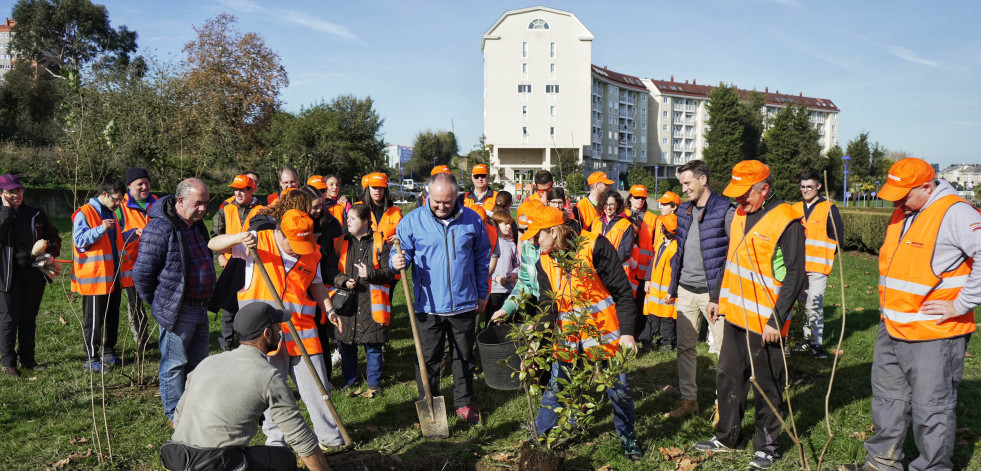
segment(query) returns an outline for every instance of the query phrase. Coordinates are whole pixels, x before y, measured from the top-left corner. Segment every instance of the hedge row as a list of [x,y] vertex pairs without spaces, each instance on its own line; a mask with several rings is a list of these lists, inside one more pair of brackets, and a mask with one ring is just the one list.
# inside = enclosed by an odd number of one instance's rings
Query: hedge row
[[846,209],[839,207],[844,227],[844,241],[843,246],[844,250],[856,250],[877,255],[883,243],[887,226],[891,217],[891,211],[885,211],[881,208],[866,208]]

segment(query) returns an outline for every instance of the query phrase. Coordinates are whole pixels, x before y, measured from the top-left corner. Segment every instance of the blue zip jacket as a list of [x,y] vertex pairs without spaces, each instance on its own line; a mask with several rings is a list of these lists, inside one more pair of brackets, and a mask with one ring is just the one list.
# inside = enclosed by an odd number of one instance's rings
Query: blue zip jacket
[[[488,272],[491,247],[483,220],[472,210],[458,205],[456,211],[451,217],[448,225],[437,219],[428,206],[423,206],[412,211],[401,220],[397,227],[396,234],[400,241],[408,264],[412,267],[413,304],[416,312],[443,315],[478,309],[480,303],[488,297]],[[390,253],[395,254],[395,246]]]
[[693,202],[685,202],[677,209],[678,223],[676,234],[678,249],[676,255],[671,261],[672,275],[669,290],[669,296],[677,298],[678,282],[680,276],[684,258],[685,241],[691,224],[699,224],[700,238],[700,246],[702,253],[703,265],[706,275],[711,302],[717,303],[727,255],[729,242],[729,234],[726,225],[727,212],[735,206],[726,198],[712,192],[702,213],[700,221],[693,221]]

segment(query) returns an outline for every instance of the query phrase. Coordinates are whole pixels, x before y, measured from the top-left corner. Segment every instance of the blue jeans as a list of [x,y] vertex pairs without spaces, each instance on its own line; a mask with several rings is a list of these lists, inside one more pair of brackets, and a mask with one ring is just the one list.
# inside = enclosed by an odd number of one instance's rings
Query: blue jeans
[[173,420],[174,411],[183,393],[187,376],[209,353],[209,333],[206,307],[182,306],[173,330],[168,331],[161,327],[159,346],[161,354],[159,373],[160,391],[165,413],[169,419]]
[[[627,375],[622,373],[613,388],[606,390],[611,402],[613,411],[614,425],[618,435],[629,435],[634,433],[635,415],[634,404],[627,380]],[[560,377],[567,380],[569,376],[564,369],[571,367],[568,363],[564,364],[556,360],[552,366],[551,375],[546,392],[543,396],[541,406],[537,412],[536,423],[536,429],[540,435],[545,434],[554,427],[557,421],[557,415],[553,412],[554,408],[561,406],[556,395],[562,390],[562,385],[557,381]]]
[[[368,386],[374,389],[379,389],[382,371],[383,354],[382,343],[365,343],[366,359],[366,374]],[[340,349],[342,361],[341,363],[343,378],[346,386],[352,385],[357,381],[358,359],[358,344],[349,344],[342,342],[338,342]]]

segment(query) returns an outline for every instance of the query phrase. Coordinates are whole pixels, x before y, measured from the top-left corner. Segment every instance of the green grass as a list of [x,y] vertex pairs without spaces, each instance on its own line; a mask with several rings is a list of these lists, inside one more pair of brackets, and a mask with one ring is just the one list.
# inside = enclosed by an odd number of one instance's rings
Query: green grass
[[[108,452],[101,405],[104,397],[113,461],[100,464],[95,456],[74,460],[62,469],[159,469],[158,448],[171,434],[163,414],[156,379],[159,356],[154,334],[142,379],[130,365],[106,374],[104,395],[99,375],[91,376],[82,369],[83,356],[79,298],[67,295],[67,280],[63,275],[48,287],[38,320],[38,359],[50,368],[41,372],[28,372],[19,379],[0,374],[0,421],[4,439],[0,441],[0,470],[43,469],[73,454],[95,448],[90,387],[94,384],[97,421],[104,451]],[[334,394],[335,404],[359,450],[376,450],[403,460],[398,469],[473,469],[477,464],[505,466],[487,457],[503,453],[514,457],[518,445],[528,434],[519,425],[529,417],[525,400],[518,392],[491,391],[481,379],[476,381],[476,403],[483,412],[484,425],[471,428],[453,415],[449,419],[451,438],[433,441],[422,438],[416,425],[415,394],[412,365],[415,360],[402,288],[398,287],[394,299],[392,341],[386,346],[384,393],[372,399]],[[674,407],[677,396],[662,391],[662,386],[678,382],[674,353],[645,354],[633,363],[630,379],[637,410],[637,431],[641,445],[647,452],[642,463],[630,463],[623,458],[613,428],[609,404],[603,404],[597,425],[588,436],[568,449],[572,469],[595,469],[604,466],[620,470],[674,469],[674,463],[662,459],[657,447],[679,446],[694,457],[704,456],[690,446],[713,435],[710,419],[716,361],[702,343],[697,349],[700,414],[683,421],[662,419],[662,415]],[[856,462],[865,457],[861,440],[849,434],[867,432],[871,422],[869,377],[878,318],[875,289],[876,263],[874,257],[860,254],[845,255],[848,305],[848,321],[841,360],[831,400],[831,424],[836,436],[826,455],[825,469],[837,469],[837,464]],[[792,402],[797,427],[813,467],[827,437],[824,421],[824,400],[831,364],[799,353],[789,360]],[[975,340],[968,348],[973,357],[966,360],[957,409],[958,427],[981,433],[981,349]],[[826,299],[826,337],[829,348],[837,341],[841,323],[840,287],[836,268],[832,275]],[[698,467],[705,470],[744,469],[751,451],[713,457]],[[955,449],[955,462],[962,469],[981,469],[981,453],[974,442],[960,442]],[[773,470],[801,470],[791,439],[782,433],[783,455]],[[119,348],[126,362],[134,361],[132,341],[122,308]],[[744,421],[745,437],[751,437],[753,412],[751,398]],[[219,324],[212,316],[211,353],[217,353]],[[442,395],[452,405],[452,378],[442,379]],[[906,447],[907,457],[918,455],[910,438]],[[335,470],[347,469],[338,460],[344,456],[331,458]],[[331,378],[338,383],[339,370]]]

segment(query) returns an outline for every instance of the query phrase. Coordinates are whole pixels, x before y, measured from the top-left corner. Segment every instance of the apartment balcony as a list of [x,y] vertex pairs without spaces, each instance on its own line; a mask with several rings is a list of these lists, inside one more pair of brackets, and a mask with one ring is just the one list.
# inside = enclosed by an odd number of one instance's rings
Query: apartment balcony
[[593,103],[592,106],[592,111],[597,112],[602,112],[602,104],[600,103]]
[[683,104],[674,104],[673,106],[673,110],[676,111],[684,111],[685,109],[685,105]]
[[620,103],[633,105],[637,102],[636,101],[635,99],[626,94],[621,94],[619,98]]
[[680,125],[686,124],[684,118],[674,118],[673,120],[673,124]]
[[682,144],[673,144],[672,146],[672,150],[676,152],[682,152],[685,150],[685,146]]
[[627,111],[620,111],[619,113],[619,117],[622,118],[630,118],[633,116]]
[[685,111],[690,112],[694,112],[696,108],[696,106],[690,104],[685,106]]
[[594,143],[602,143],[602,134],[600,133],[593,133],[591,137],[592,137],[591,142]]
[[826,121],[825,120],[824,116],[813,116],[813,115],[809,117],[809,121],[812,123],[823,123]]
[[601,119],[593,119],[592,121],[592,125],[595,127],[603,127],[604,123]]
[[680,139],[685,138],[685,133],[681,132],[674,132],[672,136],[673,138],[677,138]]
[[693,126],[695,124],[695,120],[692,118],[688,118],[684,120],[684,124],[689,126]]

